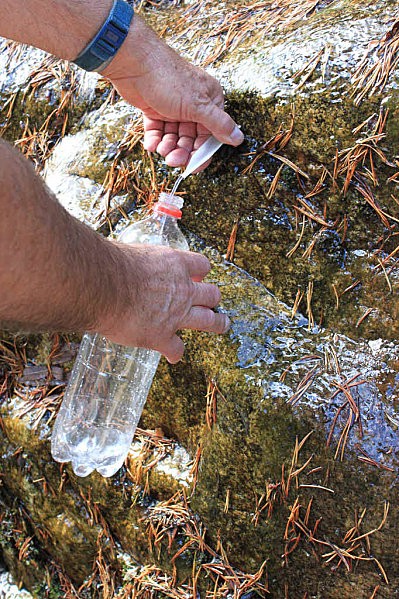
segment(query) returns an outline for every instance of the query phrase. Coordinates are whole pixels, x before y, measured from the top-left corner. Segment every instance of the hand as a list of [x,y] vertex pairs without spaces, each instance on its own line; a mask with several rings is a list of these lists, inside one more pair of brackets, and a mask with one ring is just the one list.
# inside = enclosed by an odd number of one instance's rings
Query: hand
[[220,292],[216,285],[202,282],[210,269],[210,264],[207,258],[199,254],[160,246],[133,245],[115,244],[117,250],[123,254],[118,257],[120,264],[125,264],[124,281],[120,287],[119,296],[123,305],[112,308],[112,315],[109,322],[103,322],[96,330],[115,343],[135,347],[144,347],[156,350],[165,355],[169,362],[174,363],[180,360],[184,352],[184,344],[176,334],[176,330],[191,329],[217,333],[225,333],[231,323],[227,316],[213,311],[220,300]]
[[170,166],[184,166],[188,161],[192,153],[196,149],[212,134],[221,142],[232,145],[239,145],[243,140],[243,134],[233,120],[224,110],[224,95],[219,82],[201,69],[190,64],[159,38],[144,22],[139,16],[135,15],[127,38],[113,60],[104,70],[102,74],[110,80],[121,95],[129,102],[143,111],[144,119],[144,146],[147,150],[159,152]]

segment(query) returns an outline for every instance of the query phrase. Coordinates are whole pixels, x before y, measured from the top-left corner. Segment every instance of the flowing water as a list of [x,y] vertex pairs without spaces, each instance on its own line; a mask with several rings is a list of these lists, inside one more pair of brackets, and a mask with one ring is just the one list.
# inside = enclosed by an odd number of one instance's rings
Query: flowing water
[[180,185],[184,179],[185,178],[181,175],[179,175],[176,180],[173,186],[171,193],[171,195],[175,195]]
[[[220,285],[223,297],[220,308],[233,320],[230,334],[221,337],[185,332],[187,351],[183,362],[171,368],[162,361],[141,424],[161,438],[179,442],[194,462],[180,479],[166,448],[150,456],[149,463],[170,459],[172,464],[163,470],[147,466],[136,446],[124,474],[105,484],[95,474],[82,484],[51,461],[47,450],[53,412],[42,408],[33,389],[16,382],[17,395],[3,399],[4,434],[1,439],[4,473],[0,497],[4,513],[1,551],[27,582],[41,569],[17,557],[24,541],[32,536],[30,560],[50,554],[79,584],[90,577],[97,550],[99,516],[87,498],[91,498],[122,548],[144,564],[157,560],[148,549],[149,517],[179,489],[195,489],[190,504],[214,548],[222,544],[233,564],[245,572],[256,572],[266,559],[272,597],[371,597],[378,586],[382,597],[394,597],[399,587],[398,512],[399,409],[398,282],[395,229],[386,229],[371,206],[352,187],[343,198],[338,191],[344,180],[329,187],[329,175],[321,184],[323,195],[304,197],[313,190],[281,157],[298,166],[315,186],[325,168],[332,172],[336,150],[345,150],[373,131],[354,132],[363,121],[390,107],[382,148],[393,165],[397,150],[396,76],[383,99],[377,96],[354,107],[350,79],[358,62],[394,24],[397,2],[381,2],[319,2],[321,9],[300,22],[263,37],[254,34],[213,66],[229,91],[228,109],[242,126],[247,140],[241,149],[224,148],[206,171],[185,181],[183,225],[193,232],[190,247],[208,254],[214,266],[210,278]],[[153,165],[139,147],[121,149],[122,141],[136,124],[136,113],[122,102],[102,106],[104,92],[94,75],[69,114],[64,139],[60,141],[60,121],[54,122],[50,159],[45,159],[47,181],[73,213],[96,228],[108,200],[113,211],[106,224],[123,227],[123,211],[132,215],[137,204],[136,173],[143,188],[153,190]],[[15,97],[13,122],[6,121],[15,89],[29,89],[29,78],[37,57],[29,53],[14,59],[0,93],[7,104],[0,114],[5,136],[12,140],[21,139],[29,119],[30,131],[38,134],[33,156],[41,166],[42,125],[52,113],[61,88],[50,86]],[[361,528],[357,536],[379,528],[385,502],[391,502],[387,522],[359,548],[359,560],[327,562],[323,555],[335,547],[352,551],[344,538],[353,525]],[[378,161],[377,151],[378,200],[386,212],[395,214],[395,168]],[[274,505],[263,503],[269,491],[283,488],[297,441],[309,435],[295,468],[310,462],[284,496],[278,495]],[[131,186],[103,195],[100,188],[109,169],[129,169]],[[293,135],[288,145],[259,157],[259,149],[281,129],[289,130],[293,112],[287,97],[295,103]],[[51,344],[37,340],[20,342],[31,363],[51,364]],[[296,514],[308,519],[323,546],[311,542],[290,526]],[[198,552],[175,561],[182,579],[198,563],[217,559]],[[223,24],[228,3],[214,9],[209,2],[203,8],[211,32]],[[320,63],[305,83],[291,76],[320,52]],[[218,36],[211,35],[208,43],[197,46],[197,60],[208,59],[218,48]],[[190,55],[196,42],[196,32],[185,35],[176,30],[176,45]],[[162,159],[154,157],[156,177],[175,179],[173,194],[183,179],[166,170]],[[177,550],[191,538],[184,526],[176,534]],[[169,569],[171,554],[156,546],[163,569]],[[387,585],[376,562],[360,560],[378,558],[390,578]],[[0,370],[8,374],[9,354],[4,350]],[[147,478],[138,483],[132,474],[141,469]],[[186,512],[179,511],[171,527],[184,520]],[[244,172],[253,158],[257,157],[251,172]],[[61,363],[61,368],[67,373],[71,364]]]

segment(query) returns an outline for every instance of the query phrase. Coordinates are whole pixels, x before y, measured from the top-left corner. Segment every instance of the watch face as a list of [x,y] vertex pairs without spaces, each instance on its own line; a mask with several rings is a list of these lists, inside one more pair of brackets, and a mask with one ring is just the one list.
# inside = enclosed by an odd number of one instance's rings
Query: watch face
[[84,69],[89,71],[100,70],[112,59],[123,43],[127,35],[134,12],[132,6],[123,0],[115,0],[112,8],[107,19],[95,37],[74,61],[79,66]]
[[103,37],[104,40],[108,42],[112,45],[115,45],[118,41],[120,37],[115,32],[110,29],[108,29],[106,33]]

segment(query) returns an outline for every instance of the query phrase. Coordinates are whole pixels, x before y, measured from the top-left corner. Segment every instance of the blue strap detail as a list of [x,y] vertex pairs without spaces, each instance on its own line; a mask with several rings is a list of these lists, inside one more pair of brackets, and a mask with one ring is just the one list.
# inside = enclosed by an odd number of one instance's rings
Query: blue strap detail
[[88,71],[101,71],[112,59],[120,48],[126,37],[134,14],[133,7],[124,0],[114,0],[113,6],[107,19],[97,34],[73,62],[82,68]]

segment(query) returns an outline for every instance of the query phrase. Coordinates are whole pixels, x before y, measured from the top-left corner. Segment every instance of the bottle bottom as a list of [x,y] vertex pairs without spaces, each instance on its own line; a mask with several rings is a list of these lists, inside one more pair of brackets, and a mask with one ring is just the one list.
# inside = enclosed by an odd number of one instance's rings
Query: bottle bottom
[[116,473],[123,464],[129,450],[134,432],[116,428],[85,427],[82,431],[82,428],[71,427],[70,431],[64,430],[62,436],[57,435],[57,443],[52,445],[51,449],[54,460],[61,462],[71,462],[73,471],[77,476],[84,477],[97,470],[103,477],[109,477]]

